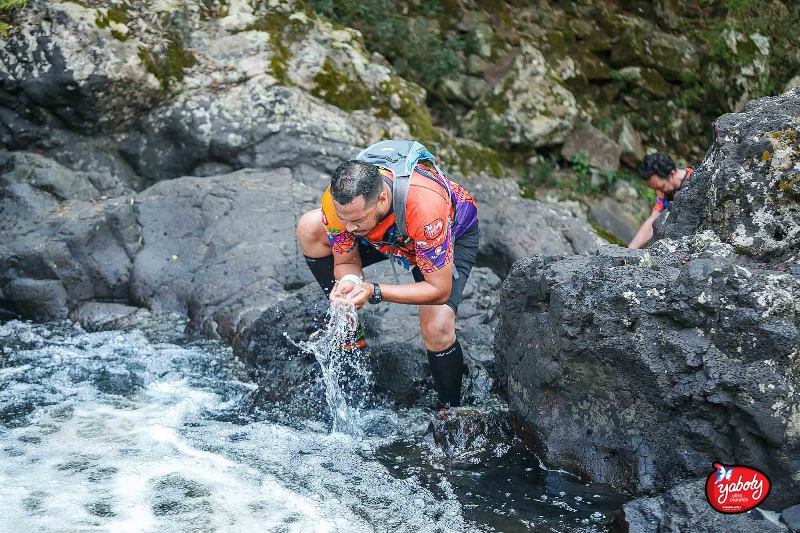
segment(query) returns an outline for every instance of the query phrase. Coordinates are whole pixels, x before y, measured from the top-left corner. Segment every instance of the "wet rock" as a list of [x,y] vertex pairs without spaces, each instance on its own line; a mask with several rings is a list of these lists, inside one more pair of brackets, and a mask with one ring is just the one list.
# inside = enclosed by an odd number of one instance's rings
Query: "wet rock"
[[795,412],[800,406],[792,391],[800,385],[800,375],[794,360],[800,339],[797,298],[800,293],[800,277],[748,262],[710,232],[680,241],[659,241],[646,252],[605,246],[596,257],[533,257],[518,262],[504,283],[498,310],[501,318],[495,337],[495,353],[512,413],[547,462],[630,491],[666,490],[677,480],[704,475],[714,461],[753,464],[767,472],[774,486],[770,506],[782,506],[800,498],[800,487],[792,477],[800,452]]
[[588,220],[609,233],[623,243],[627,244],[632,239],[639,227],[639,221],[619,201],[609,198],[605,198],[593,204],[589,207]]
[[786,261],[791,264],[800,264],[800,181],[795,167],[800,159],[800,130],[794,117],[800,114],[800,89],[794,89],[782,96],[763,98],[749,103],[742,112],[724,115],[715,122],[716,137],[701,166],[676,196],[676,200],[654,224],[657,238],[686,236],[705,230],[713,230],[721,240],[734,246],[738,253],[773,262]]
[[572,128],[578,113],[575,97],[560,84],[540,51],[529,44],[522,44],[508,74],[483,96],[474,109],[465,118],[464,129],[467,136],[485,141],[482,137],[487,129],[491,131],[497,130],[499,138],[515,145],[524,145],[536,147],[561,143]]
[[134,315],[144,310],[140,308],[118,303],[92,302],[84,302],[77,307],[74,311],[70,313],[69,318],[74,321],[80,323],[83,328],[88,331],[98,331],[110,329],[116,329],[113,327],[124,322],[129,322]]
[[[323,322],[328,305],[316,283],[312,283],[271,307],[250,322],[239,326],[234,339],[234,348],[238,356],[248,367],[264,390],[264,397],[273,401],[292,402],[298,390],[311,391],[317,379],[318,371],[313,356],[303,353],[292,341],[306,340]],[[432,383],[420,332],[417,306],[392,304],[368,306],[360,313],[367,335],[370,365],[377,392],[397,404],[431,406],[435,401]],[[465,290],[465,297],[459,308],[457,331],[463,347],[468,372],[462,390],[466,401],[472,402],[484,399],[493,383],[491,341],[495,322],[490,309],[495,306],[499,279],[488,269],[474,268]],[[367,269],[367,279],[392,282],[389,266],[385,261]],[[410,281],[410,274],[401,271],[401,282]]]
[[435,443],[446,455],[450,461],[463,461],[473,463],[478,463],[484,461],[493,454],[495,446],[500,443],[507,443],[512,437],[511,427],[508,422],[507,413],[503,411],[489,411],[485,412],[474,408],[463,407],[451,409],[434,417],[427,430],[433,437]]
[[597,129],[590,125],[585,125],[575,130],[568,135],[561,150],[562,157],[567,160],[571,160],[580,153],[584,155],[589,165],[603,171],[613,171],[619,169],[619,159],[621,152],[619,145]]
[[318,206],[319,195],[301,183],[294,181],[288,168],[271,172],[244,170],[228,175],[205,178],[186,177],[158,183],[137,196],[136,210],[144,244],[134,260],[131,279],[131,299],[135,304],[156,311],[177,311],[188,315],[192,321],[189,329],[211,336],[230,338],[243,316],[266,308],[285,296],[287,287],[307,283],[312,280],[296,242],[295,229],[297,218],[304,212]]
[[636,499],[624,505],[621,515],[617,517],[616,523],[618,530],[642,533],[676,533],[686,531],[701,533],[733,532],[776,533],[786,531],[781,525],[774,523],[757,510],[741,514],[725,515],[714,510],[708,503],[705,496],[705,480],[699,480],[678,485],[664,494],[656,497]]
[[800,504],[798,504],[783,510],[780,515],[781,520],[788,528],[790,533],[794,533],[800,530]]
[[[65,318],[71,307],[83,301],[100,299],[122,301],[127,299],[132,257],[140,246],[140,234],[133,210],[131,191],[119,181],[108,176],[70,171],[53,161],[34,154],[22,153],[0,154],[0,178],[0,231],[5,236],[0,241],[0,307],[25,317],[41,319]],[[121,194],[110,199],[107,194]]]

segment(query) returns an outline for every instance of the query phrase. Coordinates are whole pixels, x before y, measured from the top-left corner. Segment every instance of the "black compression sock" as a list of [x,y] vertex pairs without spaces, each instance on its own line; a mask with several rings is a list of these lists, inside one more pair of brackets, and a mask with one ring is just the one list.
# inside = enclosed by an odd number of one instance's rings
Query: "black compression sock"
[[463,354],[462,347],[457,339],[452,346],[442,351],[437,352],[427,351],[428,359],[440,403],[452,407],[456,407],[460,405],[460,401],[463,372]]
[[327,298],[335,285],[334,271],[334,262],[333,255],[329,255],[324,257],[316,258],[309,257],[304,255],[307,264],[312,274],[324,292]]

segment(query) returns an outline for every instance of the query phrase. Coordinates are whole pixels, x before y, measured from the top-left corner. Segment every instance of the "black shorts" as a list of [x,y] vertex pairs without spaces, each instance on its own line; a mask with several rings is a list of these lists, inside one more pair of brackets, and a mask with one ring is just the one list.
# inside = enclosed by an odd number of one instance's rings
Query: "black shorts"
[[[447,303],[457,314],[459,305],[463,298],[463,292],[472,268],[475,263],[478,251],[480,231],[477,224],[455,240],[453,253],[454,257],[454,268],[458,273],[458,277],[453,279],[450,296]],[[359,239],[359,252],[363,268],[389,258],[373,246]],[[424,276],[418,267],[414,266],[411,271],[416,282],[424,281]]]

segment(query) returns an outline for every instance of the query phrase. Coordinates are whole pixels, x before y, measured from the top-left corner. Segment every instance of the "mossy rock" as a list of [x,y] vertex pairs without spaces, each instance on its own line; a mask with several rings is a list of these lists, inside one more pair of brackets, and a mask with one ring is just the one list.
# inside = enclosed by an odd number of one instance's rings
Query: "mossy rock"
[[140,47],[138,55],[146,69],[158,79],[161,84],[163,89],[167,90],[183,80],[184,74],[184,69],[192,66],[196,63],[196,59],[192,53],[184,49],[182,45],[182,40],[178,34],[171,34],[168,39],[165,51],[161,54],[155,55],[148,49]]
[[335,66],[330,60],[326,59],[321,69],[314,77],[315,87],[310,93],[345,111],[352,111],[371,107],[373,100],[369,90],[355,73],[346,73],[338,71]]
[[643,68],[639,79],[632,81],[637,85],[657,98],[666,98],[671,92],[671,86],[661,75],[657,70],[650,68]]

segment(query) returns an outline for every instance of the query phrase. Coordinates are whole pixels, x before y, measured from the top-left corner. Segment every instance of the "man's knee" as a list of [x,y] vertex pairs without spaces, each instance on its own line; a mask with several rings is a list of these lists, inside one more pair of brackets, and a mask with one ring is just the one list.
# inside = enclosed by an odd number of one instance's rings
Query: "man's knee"
[[436,306],[440,308],[435,312],[420,312],[420,318],[421,328],[424,342],[426,349],[433,351],[439,351],[444,350],[452,346],[455,341],[456,336],[455,327],[455,315],[448,306]]
[[296,229],[296,235],[297,239],[300,244],[304,254],[311,257],[320,257],[330,253],[327,238],[327,234],[323,223],[320,209],[315,209],[304,214],[299,218]]

